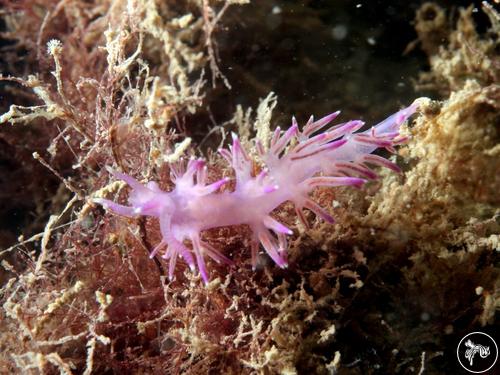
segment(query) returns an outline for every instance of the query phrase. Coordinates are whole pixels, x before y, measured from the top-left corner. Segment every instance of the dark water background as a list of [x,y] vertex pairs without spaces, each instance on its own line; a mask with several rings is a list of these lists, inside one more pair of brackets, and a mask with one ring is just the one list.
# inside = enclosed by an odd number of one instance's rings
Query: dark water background
[[[341,109],[343,113],[343,119],[360,118],[372,124],[422,95],[433,96],[430,92],[415,92],[413,84],[420,72],[428,69],[427,57],[418,46],[404,54],[408,44],[418,39],[414,26],[415,12],[426,1],[356,1],[340,0],[318,1],[271,1],[257,0],[248,5],[232,8],[225,18],[227,30],[219,33],[218,40],[222,70],[232,85],[232,91],[217,90],[207,97],[214,122],[223,122],[230,116],[228,112],[238,104],[255,107],[260,99],[272,91],[278,95],[278,109],[275,113],[276,122],[286,127],[294,114],[302,124],[312,114],[319,116]],[[450,18],[450,25],[454,24],[459,8],[474,4],[480,10],[480,1],[437,1],[446,10]],[[486,24],[485,16],[479,11],[474,14],[479,24]]]

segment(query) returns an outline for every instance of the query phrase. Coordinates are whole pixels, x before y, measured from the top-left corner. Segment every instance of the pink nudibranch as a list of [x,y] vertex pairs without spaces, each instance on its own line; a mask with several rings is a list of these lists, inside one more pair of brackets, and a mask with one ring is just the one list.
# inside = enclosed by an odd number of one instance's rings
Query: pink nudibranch
[[[311,117],[301,132],[294,118],[290,128],[284,132],[277,127],[267,148],[257,139],[256,147],[263,166],[262,171],[255,177],[252,173],[252,160],[241,144],[237,136],[233,133],[232,146],[218,151],[232,167],[235,175],[235,189],[229,192],[216,192],[231,180],[227,177],[207,185],[207,168],[203,159],[190,159],[185,168],[172,166],[172,180],[176,187],[169,192],[161,190],[156,182],[149,182],[144,185],[126,174],[112,171],[113,176],[126,182],[132,189],[128,201],[130,206],[121,205],[107,199],[95,198],[95,202],[119,215],[134,217],[142,215],[159,218],[162,240],[152,251],[151,258],[165,248],[162,257],[169,260],[168,277],[172,279],[179,254],[193,270],[198,269],[204,282],[208,284],[209,278],[205,260],[205,255],[220,263],[232,263],[229,259],[211,245],[201,239],[201,232],[216,227],[247,224],[253,231],[251,246],[252,266],[256,267],[260,244],[279,267],[287,267],[287,236],[294,234],[291,230],[271,216],[273,210],[287,200],[293,203],[299,220],[307,227],[308,223],[302,210],[308,209],[327,222],[333,223],[334,219],[328,212],[309,197],[311,191],[317,187],[361,186],[368,180],[378,178],[370,166],[380,166],[399,171],[399,167],[391,161],[371,153],[378,148],[386,148],[394,152],[393,147],[405,141],[406,137],[400,135],[400,126],[417,110],[419,99],[411,105],[399,111],[368,130],[356,132],[365,124],[361,121],[351,121],[322,130],[340,114],[335,112],[316,121]],[[191,248],[185,245],[186,240],[190,241]]]

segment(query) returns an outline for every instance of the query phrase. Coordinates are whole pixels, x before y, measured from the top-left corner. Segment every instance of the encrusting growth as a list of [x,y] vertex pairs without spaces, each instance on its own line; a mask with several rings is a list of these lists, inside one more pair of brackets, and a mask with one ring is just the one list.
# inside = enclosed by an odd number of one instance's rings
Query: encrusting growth
[[[275,208],[287,201],[293,202],[299,219],[304,225],[309,226],[302,210],[308,209],[329,223],[335,222],[327,211],[309,198],[309,193],[318,186],[361,186],[368,180],[378,178],[369,165],[379,165],[399,172],[398,166],[385,158],[371,153],[379,147],[394,151],[393,147],[405,141],[406,137],[400,135],[400,126],[417,110],[418,100],[410,106],[401,110],[367,131],[357,132],[365,123],[357,120],[344,123],[322,130],[340,114],[336,112],[316,121],[311,117],[301,132],[294,118],[289,129],[284,132],[278,127],[272,136],[268,147],[256,139],[255,146],[263,164],[261,172],[256,175],[252,174],[254,162],[242,146],[236,134],[229,149],[219,149],[220,153],[233,168],[235,176],[235,189],[230,192],[216,192],[229,181],[228,177],[207,185],[207,169],[204,159],[191,159],[184,168],[182,164],[171,165],[171,175],[175,188],[168,192],[161,190],[156,182],[152,181],[144,185],[128,175],[110,170],[114,177],[125,181],[132,189],[129,198],[129,206],[121,205],[109,200],[97,198],[93,201],[117,214],[129,217],[144,215],[159,218],[162,240],[152,251],[151,258],[164,248],[163,258],[169,259],[169,279],[173,278],[176,262],[179,255],[185,260],[192,270],[198,269],[204,282],[208,283],[209,278],[204,256],[208,256],[217,262],[231,263],[230,260],[199,237],[202,231],[216,227],[246,224],[252,229],[252,264],[255,269],[260,244],[277,265],[283,268],[287,266],[287,236],[292,235],[292,231],[270,215]],[[190,241],[192,250],[185,245],[184,240]]]

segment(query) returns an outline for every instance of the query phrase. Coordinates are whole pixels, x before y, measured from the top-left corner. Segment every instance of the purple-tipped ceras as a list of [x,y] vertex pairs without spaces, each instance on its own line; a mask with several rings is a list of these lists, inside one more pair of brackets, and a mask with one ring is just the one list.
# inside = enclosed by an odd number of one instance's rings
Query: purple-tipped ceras
[[[162,257],[169,260],[168,278],[173,279],[177,258],[179,254],[192,270],[198,269],[204,282],[208,282],[209,278],[205,262],[205,255],[218,262],[232,263],[229,259],[208,243],[201,239],[201,232],[216,227],[247,224],[253,232],[251,241],[252,267],[256,267],[260,244],[279,267],[287,267],[287,236],[292,235],[292,231],[270,215],[284,201],[293,202],[299,220],[307,227],[308,223],[303,213],[306,208],[331,224],[334,220],[331,215],[309,197],[311,191],[320,186],[360,186],[368,180],[378,177],[369,165],[379,165],[399,172],[398,166],[385,158],[371,153],[378,148],[384,148],[394,151],[393,147],[405,141],[399,130],[402,123],[417,110],[417,100],[412,105],[397,112],[369,130],[357,132],[365,123],[355,120],[333,126],[324,131],[327,125],[339,115],[338,111],[316,121],[311,117],[301,131],[294,118],[291,127],[286,131],[276,128],[268,146],[263,144],[255,139],[255,145],[264,166],[258,175],[253,175],[253,162],[234,133],[230,149],[220,149],[220,153],[233,168],[235,176],[235,187],[233,191],[216,192],[229,181],[227,177],[208,185],[206,180],[207,168],[203,159],[190,160],[184,169],[172,164],[172,179],[176,187],[169,192],[161,190],[156,182],[151,181],[144,185],[128,175],[117,172],[111,172],[115,177],[124,181],[132,188],[128,201],[130,206],[121,205],[109,200],[97,198],[93,200],[116,214],[134,218],[140,215],[152,216],[159,218],[162,240],[151,253],[151,258],[161,251]],[[190,247],[185,244],[187,240],[191,243]]]

